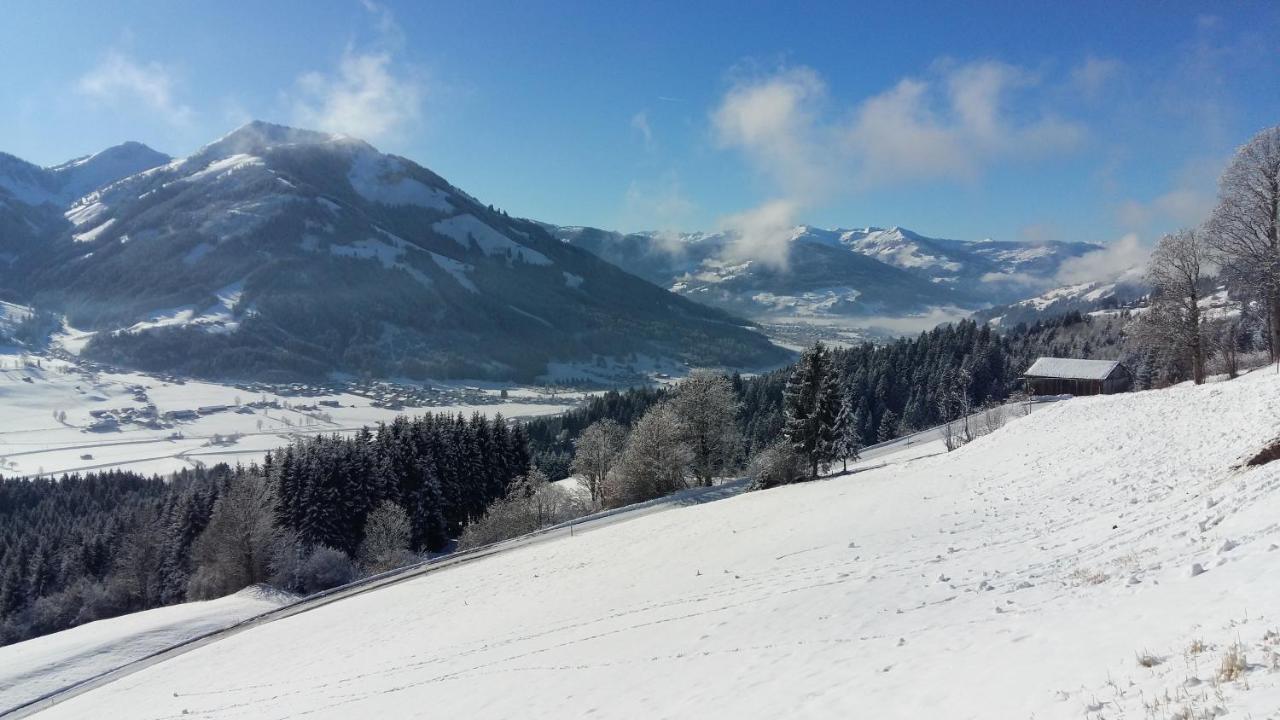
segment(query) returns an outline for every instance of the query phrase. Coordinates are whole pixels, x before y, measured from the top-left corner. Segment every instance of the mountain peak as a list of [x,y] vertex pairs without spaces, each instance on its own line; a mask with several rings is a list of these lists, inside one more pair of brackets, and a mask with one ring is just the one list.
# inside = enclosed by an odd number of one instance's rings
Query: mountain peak
[[192,157],[213,159],[239,154],[259,154],[271,148],[286,145],[325,145],[345,142],[365,144],[361,141],[344,135],[290,127],[259,120],[252,120],[197,151]]

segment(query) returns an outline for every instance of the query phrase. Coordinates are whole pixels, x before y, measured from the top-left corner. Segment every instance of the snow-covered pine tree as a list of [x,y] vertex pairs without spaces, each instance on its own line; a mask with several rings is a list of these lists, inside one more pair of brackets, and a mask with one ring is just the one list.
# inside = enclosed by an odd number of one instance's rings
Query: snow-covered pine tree
[[838,409],[839,395],[829,353],[820,341],[805,351],[797,362],[784,390],[784,410],[785,414],[784,435],[794,451],[804,459],[809,468],[810,479],[817,478],[819,466],[827,464],[833,459],[834,447],[833,426]]
[[886,442],[893,439],[897,435],[898,419],[892,409],[886,409],[881,418],[878,430],[877,439],[878,442]]
[[842,460],[842,471],[847,472],[847,465],[849,460],[858,460],[862,446],[860,434],[861,419],[854,407],[854,401],[852,393],[847,391],[841,394],[840,407],[833,424],[832,434],[834,438],[834,459]]

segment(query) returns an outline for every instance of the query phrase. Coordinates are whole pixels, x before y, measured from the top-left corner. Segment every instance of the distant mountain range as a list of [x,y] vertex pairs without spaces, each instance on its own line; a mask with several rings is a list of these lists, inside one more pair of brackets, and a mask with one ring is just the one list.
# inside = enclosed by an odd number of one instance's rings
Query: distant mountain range
[[970,310],[1021,299],[1054,286],[1054,277],[1063,261],[1102,249],[1095,244],[1054,242],[1042,243],[946,240],[926,237],[903,228],[824,229],[800,225],[791,234],[785,270],[751,260],[726,261],[734,237],[726,233],[667,234],[652,232],[625,234],[584,227],[550,227],[562,241],[586,249],[611,262],[682,295],[752,318],[811,316],[902,316],[944,306]]
[[315,377],[337,372],[419,377],[435,376],[533,379],[550,371],[573,374],[574,368],[670,361],[709,366],[760,367],[780,363],[790,355],[733,316],[663,290],[552,236],[538,223],[507,217],[407,159],[384,154],[358,139],[253,122],[179,160],[131,143],[50,169],[0,155],[0,285],[11,298],[62,311],[74,327],[99,331],[83,351],[91,357],[135,367],[229,377]]
[[253,122],[179,160],[132,142],[46,169],[0,153],[0,299],[62,312],[77,329],[96,332],[83,351],[89,357],[132,367],[228,378],[314,378],[340,373],[386,376],[521,379],[624,376],[675,364],[745,368],[771,367],[791,356],[752,327],[751,320],[926,315],[938,308],[972,310],[1015,301],[1047,290],[1063,261],[1101,248],[1085,243],[1012,243],[932,239],[901,228],[821,229],[801,225],[790,234],[786,268],[732,258],[728,233],[628,234],[520,220],[482,203],[427,169],[350,137]]

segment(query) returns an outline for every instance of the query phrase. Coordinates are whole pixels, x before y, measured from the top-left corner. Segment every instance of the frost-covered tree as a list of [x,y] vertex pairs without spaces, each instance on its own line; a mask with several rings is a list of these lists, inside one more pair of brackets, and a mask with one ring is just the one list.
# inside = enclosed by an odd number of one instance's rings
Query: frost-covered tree
[[1149,310],[1135,323],[1136,335],[1147,345],[1171,351],[1188,362],[1194,383],[1204,383],[1208,340],[1200,306],[1208,248],[1200,231],[1185,229],[1163,237],[1154,251],[1148,264],[1147,279],[1153,290]]
[[670,404],[663,402],[653,407],[636,423],[629,436],[627,444],[618,462],[617,469],[619,490],[618,497],[610,499],[617,504],[637,502],[663,496],[686,487],[686,471],[692,459],[692,454],[685,440],[680,421]]
[[1207,225],[1207,242],[1215,249],[1224,274],[1265,306],[1269,329],[1269,344],[1273,361],[1280,355],[1280,125],[1262,131],[1239,149],[1219,181],[1219,202]]
[[571,466],[572,472],[581,477],[587,486],[592,504],[597,507],[603,504],[608,477],[624,447],[626,440],[626,430],[614,419],[606,418],[589,425],[576,440],[574,444],[575,451]]
[[784,390],[785,436],[793,451],[803,459],[809,468],[809,478],[817,478],[819,467],[834,459],[834,441],[833,430],[839,402],[839,394],[829,352],[819,341],[804,351],[795,365]]
[[228,487],[218,499],[207,526],[192,547],[194,571],[188,586],[188,599],[207,599],[231,593],[249,585],[266,581],[270,576],[270,563],[277,552],[281,535],[275,521],[275,495],[270,484],[261,476],[247,473],[233,476]]
[[807,468],[803,459],[794,452],[790,444],[785,439],[781,439],[764,448],[753,457],[748,468],[748,475],[752,483],[751,488],[758,490],[798,482],[806,478]]
[[852,393],[841,393],[840,408],[836,416],[833,427],[834,445],[834,458],[842,461],[842,470],[847,472],[847,465],[849,460],[859,460],[861,447],[861,418],[854,406],[854,401]]
[[689,378],[679,384],[670,402],[673,410],[679,421],[683,436],[691,454],[690,469],[698,485],[705,487],[711,486],[713,478],[733,462],[740,440],[736,417],[740,406],[727,377],[707,371],[695,371]]
[[385,501],[368,515],[365,526],[364,537],[359,550],[359,559],[365,571],[372,574],[383,572],[408,564],[414,560],[414,556],[410,550],[412,528],[409,516],[401,506],[391,501]]

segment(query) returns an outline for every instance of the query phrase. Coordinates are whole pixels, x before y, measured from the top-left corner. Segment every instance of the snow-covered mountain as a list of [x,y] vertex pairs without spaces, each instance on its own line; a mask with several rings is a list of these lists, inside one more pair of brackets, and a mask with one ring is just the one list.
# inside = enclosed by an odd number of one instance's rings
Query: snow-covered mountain
[[733,238],[729,233],[619,233],[581,227],[553,228],[558,238],[591,251],[654,282],[695,299],[753,317],[780,315],[903,315],[946,306],[972,309],[1022,298],[1053,286],[1053,277],[1064,260],[1098,250],[1099,246],[1086,243],[1039,243],[947,240],[926,237],[902,228],[825,229],[801,225],[791,232],[787,268],[780,269],[748,260],[728,261]]
[[87,193],[131,175],[168,162],[170,157],[139,143],[128,142],[89,156],[82,157],[50,168],[43,168],[5,153],[0,153],[0,268],[16,259],[19,254],[29,250],[29,245],[54,236],[68,224],[61,214],[67,205]]
[[1087,313],[1104,310],[1131,308],[1142,302],[1151,290],[1145,283],[1140,268],[1134,268],[1107,279],[1081,282],[1053,288],[1035,296],[977,311],[973,316],[977,320],[990,322],[1004,326],[1028,323],[1073,312]]
[[[253,122],[185,157],[115,179],[142,146],[126,146],[33,175],[18,164],[9,185],[46,206],[74,195],[87,183],[105,182],[61,207],[62,227],[38,246],[16,254],[4,280],[40,306],[65,310],[72,325],[102,330],[91,342],[85,352],[100,359],[146,368],[226,375],[317,375],[339,370],[387,375],[532,378],[545,372],[549,363],[587,362],[608,358],[659,357],[706,365],[760,366],[779,362],[784,353],[725,313],[682,299],[555,239],[540,226],[485,206],[437,175],[403,158],[386,155],[359,139]],[[47,178],[65,178],[55,187]]]

